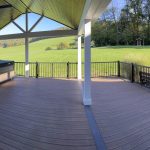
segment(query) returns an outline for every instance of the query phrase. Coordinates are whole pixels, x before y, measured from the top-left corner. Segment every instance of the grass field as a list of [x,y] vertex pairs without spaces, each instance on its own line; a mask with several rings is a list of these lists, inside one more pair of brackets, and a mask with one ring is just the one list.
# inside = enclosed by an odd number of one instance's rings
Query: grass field
[[[67,61],[73,62],[77,62],[77,50],[75,49],[57,50],[53,50],[45,51],[46,47],[51,47],[52,49],[56,49],[57,45],[61,42],[65,42],[69,44],[70,43],[74,41],[75,37],[64,37],[66,38],[47,39],[39,41],[34,43],[30,43],[30,62],[37,62],[35,61],[44,62],[69,62]],[[150,66],[150,47],[146,46],[148,47],[106,47],[96,48],[92,48],[92,60],[93,62],[110,61],[115,61],[119,60],[121,61],[132,62],[144,65],[146,65]],[[0,48],[0,59],[11,60],[20,61],[24,61],[24,44],[23,46],[19,46],[6,48]],[[83,50],[82,51],[82,59],[84,59]]]

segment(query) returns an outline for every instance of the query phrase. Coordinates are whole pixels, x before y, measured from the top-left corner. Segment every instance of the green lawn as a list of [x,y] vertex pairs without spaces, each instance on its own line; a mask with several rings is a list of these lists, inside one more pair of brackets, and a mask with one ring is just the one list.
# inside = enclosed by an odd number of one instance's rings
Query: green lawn
[[[65,42],[69,44],[70,43],[74,41],[75,37],[66,37],[64,38],[58,38],[42,40],[37,42],[33,43],[30,44],[30,61],[35,62],[35,61],[44,62],[68,62],[68,61],[72,62],[76,62],[77,60],[77,51],[76,49],[58,50],[53,50],[45,51],[45,47],[50,47],[54,49],[56,49],[57,45],[61,42]],[[96,62],[107,61],[117,61],[117,60],[130,62],[134,62],[139,64],[148,65],[150,66],[150,47],[123,47],[103,47],[99,48],[92,48],[92,61]],[[15,46],[17,47],[1,48],[0,49],[0,59],[11,60],[20,61],[24,61],[24,46]],[[84,59],[83,54],[83,50],[82,53],[82,59]]]

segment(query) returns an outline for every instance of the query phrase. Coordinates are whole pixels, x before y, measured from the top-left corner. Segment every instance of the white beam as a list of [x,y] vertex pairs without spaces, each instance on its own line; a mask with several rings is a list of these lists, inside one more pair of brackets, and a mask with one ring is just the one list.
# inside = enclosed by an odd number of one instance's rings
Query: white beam
[[26,12],[26,18],[25,16],[26,20],[26,29],[25,42],[25,77],[28,78],[29,76],[29,39],[27,34],[28,32],[28,12]]
[[92,104],[91,93],[91,20],[85,19],[85,28],[84,26],[85,32],[85,41],[84,39],[85,44],[84,57],[85,61],[84,59],[84,85],[83,100],[84,105],[90,105]]
[[78,36],[78,80],[81,80],[82,78],[82,57],[81,44],[81,36]]
[[100,16],[104,11],[107,7],[111,1],[112,0],[86,0],[86,1],[83,12],[80,22],[78,30],[78,35],[82,35],[84,32],[84,19],[88,19],[95,20],[99,18]]
[[31,32],[39,23],[43,18],[43,16],[41,16],[30,29],[29,32]]
[[25,38],[27,35],[29,38],[34,37],[51,37],[53,38],[58,37],[62,37],[76,35],[78,34],[78,31],[76,30],[55,30],[53,31],[48,31],[34,32],[20,33],[16,34],[0,35],[0,40],[15,39],[21,38]]
[[[82,35],[83,34],[84,26],[84,22],[86,18],[88,12],[90,8],[92,1],[93,0],[86,0],[86,1],[83,12],[80,22],[78,30],[78,35]],[[89,19],[90,19],[90,18],[89,17]]]
[[29,76],[29,41],[28,37],[25,37],[25,77],[28,78]]

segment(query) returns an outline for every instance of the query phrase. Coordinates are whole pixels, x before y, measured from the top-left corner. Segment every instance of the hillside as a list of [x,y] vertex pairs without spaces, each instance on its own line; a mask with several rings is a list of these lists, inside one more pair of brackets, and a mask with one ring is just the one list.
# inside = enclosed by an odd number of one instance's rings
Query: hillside
[[[47,39],[32,43],[30,43],[30,52],[29,50],[30,56],[30,61],[35,62],[37,61],[42,62],[69,62],[67,61],[73,62],[77,62],[77,49],[56,50],[59,43],[63,42],[67,44],[74,42],[75,38],[76,37],[65,37],[61,38]],[[103,61],[117,61],[117,60],[130,62],[134,62],[139,64],[148,65],[150,66],[150,47],[146,46],[148,47],[110,47],[92,48],[92,61],[98,62]],[[11,47],[5,48],[0,48],[0,59],[11,60],[20,61],[24,61],[24,57],[25,51],[24,44],[20,46]],[[48,47],[50,47],[54,50],[44,50]],[[84,56],[83,51],[82,50],[82,61]]]
[[[31,42],[29,47],[30,51],[30,61],[62,61],[62,59],[58,59],[58,56],[62,56],[66,61],[70,56],[65,56],[65,51],[68,51],[68,49],[66,50],[55,50],[57,49],[57,45],[62,42],[68,44],[68,45],[73,42],[74,42],[75,38],[75,37],[71,36],[73,37],[54,38],[52,39],[47,39],[32,43]],[[4,48],[0,48],[0,59],[14,60],[17,61],[24,61],[25,46],[23,45],[19,45],[21,46],[8,47]],[[53,49],[47,51],[45,50],[47,47],[51,47]],[[75,50],[71,51],[68,52],[74,53]]]
[[0,40],[0,47],[2,48],[11,47],[15,46],[24,45],[24,39],[14,39],[10,40]]

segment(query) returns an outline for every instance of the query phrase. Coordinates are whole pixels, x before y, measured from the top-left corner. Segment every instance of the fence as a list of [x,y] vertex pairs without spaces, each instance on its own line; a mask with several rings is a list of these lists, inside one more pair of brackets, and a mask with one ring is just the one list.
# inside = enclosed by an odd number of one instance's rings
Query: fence
[[[127,79],[131,81],[131,82],[135,82],[140,83],[140,72],[142,72],[148,75],[150,74],[150,67],[148,67],[131,63],[115,61],[116,62],[92,62],[91,65],[91,76],[92,78],[105,77],[119,77]],[[73,62],[66,62],[68,63],[62,62],[31,62],[29,63],[30,69],[30,77],[43,78],[77,78],[77,63]],[[15,71],[17,76],[25,76],[25,72],[24,70],[25,66],[25,63],[23,62],[15,62]],[[82,63],[82,75],[84,78],[84,63]],[[150,77],[146,77],[149,79]]]
[[[145,86],[150,87],[150,67],[139,65],[131,63],[120,62],[120,77],[130,80],[132,82],[140,83],[141,84]],[[143,73],[143,77],[141,76]],[[142,81],[143,80],[145,81]]]
[[[43,78],[77,78],[77,67],[78,67],[77,63],[73,62],[66,62],[68,63],[60,62],[31,62],[29,63],[30,69],[30,77]],[[91,77],[95,78],[98,77],[105,77],[118,76],[118,62],[92,62],[91,65]],[[25,62],[15,62],[15,71],[17,76],[25,76]],[[82,63],[82,76],[84,76],[84,63]]]
[[121,62],[120,63],[120,70],[119,68],[120,72],[120,77],[130,80],[132,82],[134,82],[134,64],[133,63]]
[[150,79],[150,67],[140,65],[136,65],[135,63],[134,68],[134,81],[138,83],[142,82],[141,81],[140,77],[140,73],[142,72],[146,75],[146,79],[147,77],[149,83]]
[[91,76],[92,78],[101,77],[109,77],[118,76],[118,62],[92,62],[91,65]]

